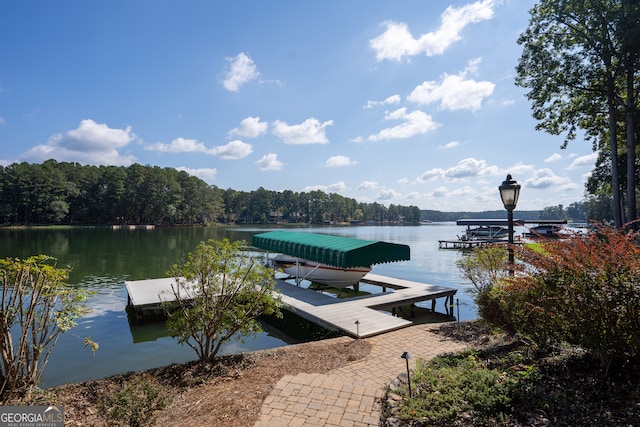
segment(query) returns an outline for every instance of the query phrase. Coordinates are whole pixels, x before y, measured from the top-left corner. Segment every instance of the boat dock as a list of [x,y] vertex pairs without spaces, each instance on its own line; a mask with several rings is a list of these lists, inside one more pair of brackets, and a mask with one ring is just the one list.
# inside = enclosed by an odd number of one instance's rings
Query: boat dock
[[[280,291],[282,300],[285,304],[284,308],[305,319],[333,331],[340,331],[355,338],[363,338],[411,326],[414,322],[380,311],[409,305],[419,302],[430,301],[434,312],[437,299],[445,298],[444,311],[448,314],[452,314],[453,304],[453,297],[457,291],[456,289],[405,280],[369,273],[362,278],[361,282],[392,289],[390,292],[347,299],[339,299],[277,279],[276,289]],[[156,279],[124,282],[129,295],[128,302],[138,317],[142,317],[145,311],[158,309],[161,303],[172,299],[171,285],[175,280],[172,278]]]
[[481,246],[492,244],[504,244],[509,243],[503,240],[488,240],[484,239],[468,240],[456,239],[458,240],[438,240],[440,250],[441,249],[472,249]]

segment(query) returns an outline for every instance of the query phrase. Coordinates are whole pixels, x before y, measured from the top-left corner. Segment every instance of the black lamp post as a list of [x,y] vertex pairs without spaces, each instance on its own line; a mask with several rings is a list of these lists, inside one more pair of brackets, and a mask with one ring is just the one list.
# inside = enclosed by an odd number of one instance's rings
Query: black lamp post
[[401,356],[402,359],[405,359],[406,363],[407,377],[409,393],[409,397],[411,398],[412,397],[412,393],[410,376],[409,361],[412,357],[410,353],[405,351]]
[[[514,263],[514,254],[513,250],[514,236],[513,211],[516,207],[518,200],[521,187],[512,177],[511,174],[508,174],[505,181],[499,186],[500,195],[505,208],[508,213],[508,228],[509,250],[509,262],[512,267]],[[511,270],[512,274],[513,270]]]

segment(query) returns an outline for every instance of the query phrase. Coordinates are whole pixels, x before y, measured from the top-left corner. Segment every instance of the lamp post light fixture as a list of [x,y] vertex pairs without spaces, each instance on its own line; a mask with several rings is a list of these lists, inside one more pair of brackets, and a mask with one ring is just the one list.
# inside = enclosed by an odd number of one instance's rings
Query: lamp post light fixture
[[[508,223],[509,263],[512,267],[514,263],[514,254],[513,250],[514,236],[513,211],[516,207],[518,200],[521,187],[512,177],[511,174],[508,174],[505,181],[503,181],[499,188],[500,195],[504,206],[508,213]],[[513,274],[513,269],[511,271]]]
[[402,353],[401,358],[405,359],[406,363],[407,376],[409,395],[409,397],[412,398],[412,393],[410,375],[409,365],[409,361],[412,357],[410,353],[406,351]]

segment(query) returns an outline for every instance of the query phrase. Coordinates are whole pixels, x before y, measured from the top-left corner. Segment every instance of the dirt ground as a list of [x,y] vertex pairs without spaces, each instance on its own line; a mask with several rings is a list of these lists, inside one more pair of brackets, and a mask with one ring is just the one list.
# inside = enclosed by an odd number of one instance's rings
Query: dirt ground
[[66,426],[107,426],[107,422],[98,410],[100,398],[119,390],[137,376],[149,375],[171,394],[173,400],[165,409],[155,413],[155,421],[152,425],[190,426],[207,425],[223,425],[227,427],[251,426],[257,421],[262,402],[272,388],[284,375],[302,373],[318,373],[327,372],[348,363],[362,358],[370,353],[370,345],[365,341],[343,337],[333,339],[294,345],[235,356],[221,358],[214,364],[205,365],[194,363],[174,365],[143,372],[124,374],[99,380],[67,385],[48,390],[43,398],[49,399],[45,404],[64,405]]

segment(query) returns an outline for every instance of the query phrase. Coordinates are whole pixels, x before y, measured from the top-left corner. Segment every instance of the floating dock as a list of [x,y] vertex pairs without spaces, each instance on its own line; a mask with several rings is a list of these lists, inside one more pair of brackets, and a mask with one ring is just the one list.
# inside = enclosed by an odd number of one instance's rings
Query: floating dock
[[[346,299],[339,299],[277,279],[276,288],[280,293],[286,309],[303,318],[329,330],[342,332],[356,338],[363,338],[411,326],[413,322],[381,311],[414,304],[418,302],[431,301],[433,311],[435,311],[436,299],[445,298],[444,311],[452,315],[453,299],[456,289],[405,280],[369,273],[362,278],[361,282],[392,289],[392,291],[371,295]],[[171,286],[175,279],[171,278],[157,279],[125,282],[128,294],[128,302],[138,317],[142,318],[145,311],[157,310],[163,301],[169,301],[172,297]]]

